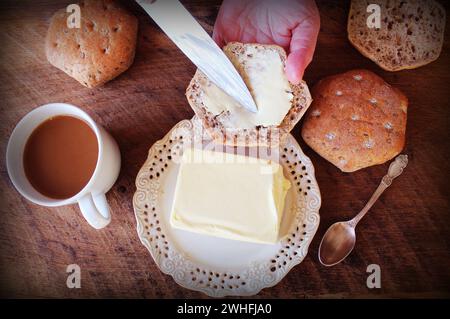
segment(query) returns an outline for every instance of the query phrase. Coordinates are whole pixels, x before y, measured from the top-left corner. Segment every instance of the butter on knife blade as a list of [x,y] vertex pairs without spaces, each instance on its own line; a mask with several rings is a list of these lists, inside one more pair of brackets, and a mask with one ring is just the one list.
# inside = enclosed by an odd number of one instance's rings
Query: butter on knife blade
[[[181,159],[175,191],[170,220],[172,227],[203,234],[230,239],[260,243],[276,243],[279,239],[279,232],[284,206],[285,198],[291,184],[284,176],[282,167],[277,162],[261,159],[253,159],[249,162],[248,157],[239,155],[195,149],[186,149]],[[202,161],[194,161],[200,157]]]

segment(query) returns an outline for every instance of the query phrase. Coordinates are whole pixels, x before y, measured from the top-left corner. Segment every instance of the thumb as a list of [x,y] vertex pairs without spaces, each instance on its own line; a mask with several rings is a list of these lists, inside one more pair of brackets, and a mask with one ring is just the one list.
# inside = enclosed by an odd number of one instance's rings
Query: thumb
[[290,52],[287,59],[286,66],[286,74],[290,82],[297,85],[302,79],[305,70],[311,61],[314,53],[318,34],[320,27],[320,19],[318,14],[302,21],[293,31],[290,46]]

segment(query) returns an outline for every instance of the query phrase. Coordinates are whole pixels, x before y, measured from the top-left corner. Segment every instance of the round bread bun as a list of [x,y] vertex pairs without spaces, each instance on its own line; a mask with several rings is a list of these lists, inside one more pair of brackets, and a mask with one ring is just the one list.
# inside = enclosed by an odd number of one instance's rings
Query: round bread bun
[[46,39],[45,48],[48,61],[53,65],[75,79],[83,85],[90,88],[99,86],[114,78],[129,68],[134,61],[138,24],[137,19],[120,6],[116,1],[108,0],[84,0],[79,3],[80,11],[80,28],[69,28],[67,21],[71,13],[67,13],[65,8],[58,11],[52,16]]
[[313,102],[305,117],[302,129],[302,137],[309,146],[319,154],[344,172],[352,172],[370,166],[384,163],[400,153],[404,146],[407,115],[408,100],[399,90],[392,87],[377,75],[367,70],[353,70],[342,74],[331,76],[321,80],[312,90]]

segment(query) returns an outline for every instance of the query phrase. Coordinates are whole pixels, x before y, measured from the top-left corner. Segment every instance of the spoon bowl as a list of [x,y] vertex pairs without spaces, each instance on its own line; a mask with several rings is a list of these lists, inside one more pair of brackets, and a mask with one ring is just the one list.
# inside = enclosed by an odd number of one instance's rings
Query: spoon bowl
[[356,240],[355,228],[348,222],[338,222],[330,226],[323,237],[319,247],[319,261],[325,266],[331,266],[335,265],[339,263],[349,255],[355,246]]

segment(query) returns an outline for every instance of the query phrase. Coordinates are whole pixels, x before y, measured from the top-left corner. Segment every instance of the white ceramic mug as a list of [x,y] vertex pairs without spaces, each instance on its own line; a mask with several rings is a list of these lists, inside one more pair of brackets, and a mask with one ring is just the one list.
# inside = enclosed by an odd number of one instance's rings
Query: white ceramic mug
[[[11,180],[15,187],[22,196],[35,203],[40,205],[52,207],[78,203],[83,216],[92,227],[99,229],[108,225],[111,220],[111,216],[105,194],[114,184],[118,176],[120,170],[121,160],[119,148],[111,135],[100,126],[96,124],[88,114],[75,106],[63,103],[52,103],[36,108],[25,116],[16,126],[8,142],[6,157],[7,170]],[[97,164],[93,174],[89,181],[81,191],[72,197],[63,200],[50,198],[39,193],[30,183],[25,175],[23,163],[23,154],[26,143],[29,137],[36,127],[48,119],[59,115],[67,115],[76,117],[85,121],[94,132],[97,138],[98,146],[98,155]]]

